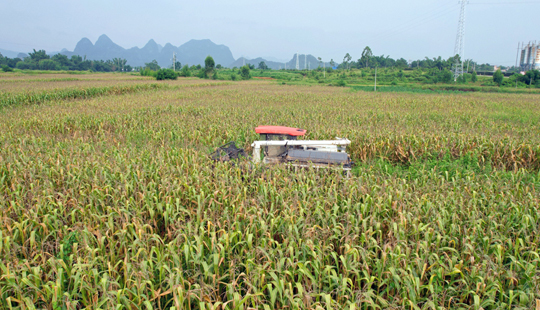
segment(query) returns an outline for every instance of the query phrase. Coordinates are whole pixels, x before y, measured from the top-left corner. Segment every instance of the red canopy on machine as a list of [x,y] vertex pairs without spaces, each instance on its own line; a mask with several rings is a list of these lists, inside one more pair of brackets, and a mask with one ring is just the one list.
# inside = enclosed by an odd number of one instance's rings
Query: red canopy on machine
[[256,133],[261,134],[278,134],[294,136],[301,136],[305,135],[306,131],[306,130],[302,129],[289,127],[281,126],[260,126],[256,128],[255,129]]

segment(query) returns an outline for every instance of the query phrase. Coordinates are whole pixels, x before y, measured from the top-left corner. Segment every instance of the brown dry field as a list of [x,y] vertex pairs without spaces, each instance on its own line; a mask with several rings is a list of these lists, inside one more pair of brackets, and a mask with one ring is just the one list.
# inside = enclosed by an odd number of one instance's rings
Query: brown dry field
[[[81,88],[111,86],[120,86],[138,84],[147,84],[156,83],[155,78],[136,75],[126,74],[103,73],[91,74],[42,74],[36,75],[20,74],[0,73],[0,93],[4,92],[17,94],[30,91],[34,92],[58,90],[69,88]],[[178,80],[161,82],[171,85],[184,84],[196,84],[208,82],[197,78],[179,78]]]

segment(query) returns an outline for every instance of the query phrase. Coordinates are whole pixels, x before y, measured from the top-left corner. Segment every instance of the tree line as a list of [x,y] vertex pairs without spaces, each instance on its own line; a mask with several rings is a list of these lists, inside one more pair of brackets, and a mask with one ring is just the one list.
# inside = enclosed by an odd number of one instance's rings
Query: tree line
[[203,79],[224,80],[236,80],[240,79],[245,80],[251,79],[250,66],[246,65],[241,68],[236,72],[237,68],[234,68],[222,77],[218,70],[224,68],[219,64],[216,65],[214,59],[210,56],[206,56],[204,68],[199,64],[190,66],[186,65],[182,66],[181,62],[176,62],[168,68],[160,68],[156,60],[146,63],[144,67],[136,68],[142,76],[150,76],[154,77],[158,80],[174,80],[181,76],[183,77],[196,76]]
[[128,72],[133,70],[133,67],[127,64],[127,59],[115,58],[111,60],[89,60],[78,55],[74,55],[69,58],[65,55],[61,54],[56,54],[52,56],[48,55],[45,50],[34,50],[28,54],[30,55],[24,59],[18,58],[12,58],[6,57],[0,54],[0,67],[2,67],[3,71],[11,71],[16,68],[23,70],[59,70],[86,71],[109,72],[119,71],[122,72]]

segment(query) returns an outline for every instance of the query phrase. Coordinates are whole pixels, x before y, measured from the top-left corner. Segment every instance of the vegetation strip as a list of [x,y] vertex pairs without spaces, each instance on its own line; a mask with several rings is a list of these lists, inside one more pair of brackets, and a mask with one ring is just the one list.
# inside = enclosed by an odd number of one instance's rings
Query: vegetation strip
[[[401,86],[389,86],[385,85],[383,86],[378,86],[376,90],[378,92],[399,92],[422,93],[437,93],[441,94],[445,93],[460,94],[458,93],[476,92],[499,93],[519,93],[540,94],[540,90],[536,89],[514,88],[503,88],[495,87],[477,86],[455,85],[437,85],[417,86],[413,85]],[[374,92],[375,90],[374,85],[351,85],[350,88],[355,91],[363,91]]]
[[14,105],[35,104],[39,104],[50,101],[59,100],[67,100],[93,98],[94,97],[108,95],[118,95],[156,89],[170,89],[181,88],[200,87],[220,85],[228,83],[206,83],[190,85],[177,85],[173,86],[166,84],[161,84],[153,83],[151,84],[145,84],[118,86],[93,87],[81,89],[81,88],[55,90],[53,91],[46,91],[38,93],[33,92],[17,94],[6,93],[0,94],[0,108]]

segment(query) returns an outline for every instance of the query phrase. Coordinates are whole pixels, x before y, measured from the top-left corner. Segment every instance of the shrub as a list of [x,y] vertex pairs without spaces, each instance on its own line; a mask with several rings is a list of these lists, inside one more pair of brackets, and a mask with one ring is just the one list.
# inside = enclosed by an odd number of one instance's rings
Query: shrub
[[242,79],[247,80],[251,78],[250,72],[250,68],[247,64],[240,69],[240,74],[242,78]]
[[500,86],[501,86],[504,77],[500,69],[496,71],[493,76],[493,82],[494,82]]
[[58,64],[54,61],[50,59],[43,59],[39,61],[39,69],[44,70],[59,70],[59,68]]
[[186,65],[184,65],[181,70],[179,74],[179,76],[182,76],[187,77],[191,76],[191,72],[188,66]]
[[452,81],[453,75],[451,71],[445,69],[445,70],[440,72],[438,80],[441,82],[446,83],[451,83]]
[[346,82],[344,80],[340,80],[335,84],[338,86],[342,87],[346,86]]
[[12,68],[7,65],[2,65],[2,70],[5,72],[12,72],[13,70]]
[[156,75],[156,71],[153,71],[147,68],[145,68],[140,70],[140,75],[143,76],[151,76],[155,77]]
[[206,70],[202,70],[202,69],[198,71],[197,77],[198,77],[202,79],[207,79],[208,77]]
[[171,69],[161,69],[157,72],[156,79],[159,80],[173,80],[177,79],[177,74]]
[[236,81],[237,80],[237,76],[236,73],[232,73],[230,76],[230,78],[232,81]]

